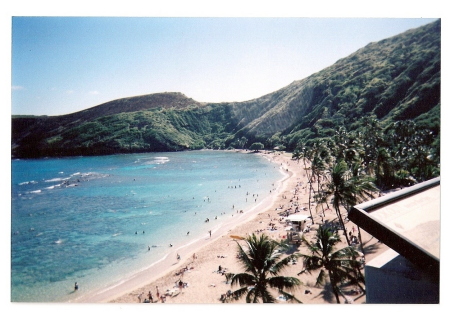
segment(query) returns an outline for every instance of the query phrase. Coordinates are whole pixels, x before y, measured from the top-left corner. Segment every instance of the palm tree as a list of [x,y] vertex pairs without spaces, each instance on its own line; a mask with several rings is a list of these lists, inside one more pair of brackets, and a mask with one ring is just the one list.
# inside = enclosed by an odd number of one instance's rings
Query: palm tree
[[360,254],[349,246],[336,251],[335,246],[340,240],[339,235],[333,232],[328,228],[320,226],[317,232],[317,240],[315,244],[310,243],[305,239],[303,239],[312,255],[302,254],[298,254],[303,257],[303,270],[297,275],[300,275],[306,272],[311,273],[311,271],[320,270],[316,282],[316,286],[324,286],[327,276],[338,304],[340,302],[339,295],[344,295],[340,289],[340,284],[349,282],[359,286],[363,292],[365,290],[361,284],[364,284],[364,278],[359,269],[359,264],[356,259]]
[[349,170],[346,162],[342,160],[337,162],[329,171],[329,182],[327,185],[327,194],[332,195],[332,203],[340,223],[344,231],[344,235],[349,246],[350,244],[347,233],[344,227],[344,220],[341,213],[340,206],[344,207],[348,212],[351,207],[362,201],[368,200],[369,198],[373,198],[372,193],[378,191],[371,178],[367,176],[361,175],[354,176]]
[[[326,163],[330,161],[329,151],[324,143],[320,140],[313,144],[313,155],[311,161],[311,172],[312,170],[311,178],[314,177],[317,183],[317,189],[316,194],[314,197],[315,201],[322,206],[322,214],[325,218],[325,211],[323,207],[323,203],[326,203],[328,208],[328,206],[325,194],[324,196],[322,185],[320,180],[324,175],[326,168]],[[317,213],[317,206],[316,211]]]
[[289,300],[293,300],[302,303],[292,295],[286,292],[295,290],[301,283],[299,279],[294,277],[285,277],[280,275],[280,272],[287,266],[292,257],[281,258],[279,251],[283,246],[279,243],[272,240],[267,236],[263,234],[258,238],[254,233],[246,238],[247,249],[245,250],[238,242],[238,253],[240,257],[240,263],[244,266],[245,272],[236,274],[232,273],[226,274],[227,281],[231,280],[231,286],[239,285],[240,287],[231,294],[236,300],[246,295],[246,303],[257,303],[260,299],[264,303],[274,303],[275,299],[269,291],[269,287],[276,289]]
[[[310,214],[311,219],[313,224],[314,224],[314,220],[311,209],[311,194],[313,189],[312,185],[313,175],[311,166],[309,167],[306,166],[306,159],[311,165],[312,155],[313,151],[306,146],[302,141],[300,141],[297,149],[294,153],[292,157],[292,159],[297,160],[297,163],[301,158],[303,161],[304,169],[306,174],[309,186],[308,207]],[[309,173],[310,169],[311,171],[311,176]]]

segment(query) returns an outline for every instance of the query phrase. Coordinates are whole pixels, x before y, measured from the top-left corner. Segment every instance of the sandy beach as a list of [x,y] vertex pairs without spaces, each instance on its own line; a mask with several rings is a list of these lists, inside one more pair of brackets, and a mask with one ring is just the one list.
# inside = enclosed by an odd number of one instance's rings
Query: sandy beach
[[[240,213],[238,222],[234,221],[224,225],[202,238],[172,252],[163,260],[136,274],[131,278],[105,290],[79,299],[78,302],[87,303],[143,303],[151,291],[155,303],[162,303],[156,297],[157,293],[167,295],[164,303],[173,304],[221,304],[220,296],[230,290],[237,289],[226,282],[225,276],[218,272],[219,266],[229,272],[239,273],[243,270],[236,257],[237,249],[237,241],[244,245],[243,240],[237,240],[231,236],[244,237],[253,233],[259,234],[263,233],[276,240],[282,240],[286,235],[286,220],[279,215],[290,207],[293,214],[295,207],[308,207],[307,179],[303,164],[292,160],[290,153],[269,153],[261,152],[262,155],[281,168],[285,176],[280,182],[275,183],[270,196],[263,200],[248,212]],[[329,288],[315,287],[315,274],[296,276],[302,269],[301,263],[289,266],[283,275],[298,277],[303,283],[293,294],[305,304],[327,304],[336,302]],[[364,247],[370,247],[365,256],[367,262],[388,248],[370,235],[361,230]],[[304,234],[307,240],[312,239],[318,227],[322,222],[322,209],[316,211],[315,205],[312,209],[314,223],[311,227],[311,231]],[[365,303],[365,295],[353,295],[349,293],[349,300],[353,303]],[[333,210],[326,210],[323,221],[336,221],[336,216]],[[353,222],[346,222],[347,231],[353,229]],[[300,245],[297,252],[307,252],[306,246]],[[180,280],[188,285],[183,288],[179,289],[178,284]],[[300,210],[298,214],[309,215],[309,211]],[[340,246],[346,246],[344,236]],[[246,303],[244,299],[232,303]],[[282,299],[277,303],[286,303]],[[305,294],[306,289],[311,293]]]

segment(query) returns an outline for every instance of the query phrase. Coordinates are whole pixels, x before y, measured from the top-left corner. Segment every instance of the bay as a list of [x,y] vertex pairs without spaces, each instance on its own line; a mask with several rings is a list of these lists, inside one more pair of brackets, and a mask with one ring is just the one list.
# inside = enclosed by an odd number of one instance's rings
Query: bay
[[[278,167],[260,155],[219,151],[195,151],[191,152],[136,154],[90,157],[56,158],[12,161],[11,254],[11,302],[72,302],[84,294],[116,284],[162,259],[170,252],[208,234],[209,230],[216,230],[240,211],[247,211],[268,196],[275,183],[283,177]],[[74,282],[80,285],[79,291],[74,292]]]

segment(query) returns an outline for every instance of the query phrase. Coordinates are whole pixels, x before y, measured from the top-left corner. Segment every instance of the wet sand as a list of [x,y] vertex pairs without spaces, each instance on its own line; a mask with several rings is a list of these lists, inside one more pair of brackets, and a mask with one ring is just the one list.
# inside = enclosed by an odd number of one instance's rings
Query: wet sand
[[[165,303],[197,304],[219,304],[221,295],[236,288],[227,283],[224,276],[216,271],[220,267],[230,272],[241,272],[242,268],[236,256],[237,248],[237,241],[244,245],[244,241],[238,240],[229,236],[244,237],[253,233],[259,234],[263,232],[275,240],[282,240],[286,235],[284,220],[280,221],[280,213],[296,203],[301,207],[308,207],[307,179],[302,162],[292,161],[290,153],[260,153],[278,165],[286,176],[280,181],[275,184],[270,196],[260,202],[252,209],[241,214],[237,214],[235,219],[212,231],[211,238],[208,234],[171,253],[163,260],[136,274],[132,277],[121,283],[89,296],[82,297],[76,302],[91,303],[141,303],[147,298],[150,290],[156,302],[157,286],[160,293],[169,295],[165,298]],[[303,284],[295,293],[296,297],[304,303],[332,303],[336,302],[328,289],[314,287],[315,274],[299,276]],[[366,262],[388,248],[362,230],[363,243],[374,248],[370,254],[366,254]],[[315,224],[311,226],[311,232],[305,234],[307,239],[312,237],[322,220],[320,216],[322,209],[316,212],[315,206],[312,212]],[[284,275],[295,276],[301,271],[301,263],[288,267]],[[329,209],[325,214],[324,221],[336,221],[336,215]],[[365,302],[365,297],[351,296],[355,303],[361,303]],[[177,284],[180,280],[187,283],[187,287],[180,289]],[[298,251],[306,253],[306,247],[302,244]],[[348,231],[352,229],[353,224],[349,221],[346,225]],[[301,211],[297,214],[309,215],[309,211]],[[275,224],[276,230],[271,230],[270,224]],[[246,303],[244,299],[232,303]],[[181,254],[181,259],[177,261],[177,254]],[[340,245],[345,246],[345,240],[342,236],[343,241]],[[305,294],[306,289],[312,292]]]

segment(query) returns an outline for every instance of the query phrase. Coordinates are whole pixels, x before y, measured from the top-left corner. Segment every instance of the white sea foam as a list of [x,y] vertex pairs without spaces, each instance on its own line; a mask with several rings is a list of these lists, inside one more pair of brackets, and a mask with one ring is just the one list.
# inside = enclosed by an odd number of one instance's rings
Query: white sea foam
[[33,184],[37,184],[38,182],[33,180],[32,181],[28,181],[19,183],[18,185],[24,185]]
[[[59,222],[52,219],[54,212],[71,218],[55,236],[51,231],[37,234],[36,243],[52,244],[39,261],[47,261],[41,268],[65,265],[71,254],[77,254],[76,250],[61,251],[69,244],[82,242],[89,251],[89,259],[76,261],[87,269],[50,285],[45,281],[39,282],[39,277],[34,278],[18,266],[13,279],[13,301],[72,301],[83,293],[94,295],[96,291],[109,290],[123,283],[124,278],[131,278],[137,271],[159,263],[171,263],[175,250],[188,251],[190,245],[209,239],[208,231],[212,230],[214,237],[218,227],[237,221],[253,212],[250,207],[255,203],[247,203],[245,193],[259,193],[258,201],[272,183],[258,172],[258,184],[254,183],[255,179],[244,176],[255,163],[255,159],[243,154],[229,155],[217,170],[217,161],[203,152],[185,153],[190,157],[183,160],[183,154],[155,158],[154,154],[131,155],[105,158],[105,162],[100,165],[88,162],[101,157],[83,159],[84,164],[74,164],[71,159],[67,159],[68,168],[58,168],[66,173],[54,176],[65,177],[72,173],[78,174],[70,178],[69,185],[80,179],[79,188],[55,190],[60,182],[45,184],[41,179],[35,189],[42,189],[42,196],[28,195],[29,200],[22,197],[16,200],[13,209],[40,214],[32,224],[38,232]],[[45,165],[39,165],[29,177],[21,177],[21,181],[45,177]],[[16,184],[12,188],[23,194],[28,193],[29,187]],[[81,292],[72,295],[73,283],[77,279],[81,285]],[[29,248],[26,253],[42,254],[38,244]],[[155,163],[171,162],[174,166],[167,169]],[[193,175],[180,173],[181,166],[189,171],[192,164]],[[228,189],[229,184],[242,184],[242,189]],[[33,285],[48,294],[43,296],[37,289],[26,290]],[[236,210],[242,208],[246,214],[236,215]],[[143,168],[153,168],[152,173],[142,171]],[[22,285],[23,278],[34,280]],[[271,168],[267,171],[277,174],[278,170]],[[206,217],[210,217],[210,223],[203,223]],[[46,222],[43,226],[38,226],[37,221]],[[55,272],[54,276],[57,280],[61,272]],[[73,171],[73,166],[77,166],[80,172]],[[202,202],[209,197],[212,202]],[[112,180],[102,178],[110,175]],[[154,163],[146,167],[145,162]],[[232,160],[236,157],[240,157],[237,162]],[[101,251],[95,248],[101,244]],[[49,159],[49,169],[53,165]],[[181,251],[182,257],[188,256]],[[234,168],[230,172],[229,164]],[[197,163],[190,163],[194,158]],[[214,152],[210,154],[225,154]],[[138,158],[138,163],[132,164]],[[226,215],[220,216],[226,210]],[[234,204],[236,209],[231,209]]]
[[54,178],[46,180],[43,181],[45,182],[52,182],[65,181],[70,179],[70,177],[66,177],[68,178]]
[[163,164],[168,162],[171,160],[167,157],[155,157],[153,163],[159,164]]

